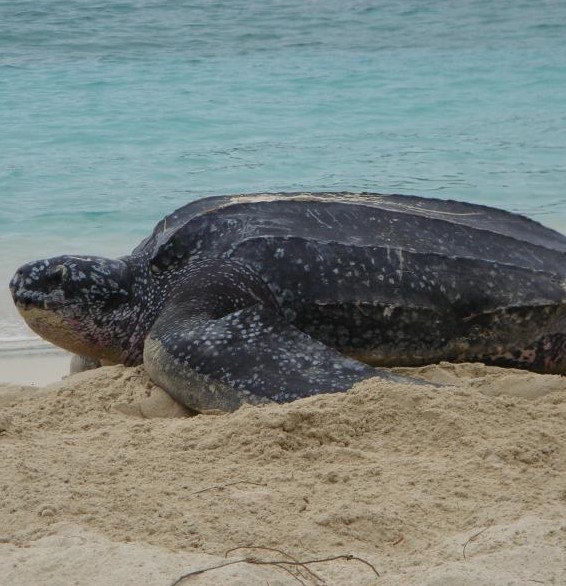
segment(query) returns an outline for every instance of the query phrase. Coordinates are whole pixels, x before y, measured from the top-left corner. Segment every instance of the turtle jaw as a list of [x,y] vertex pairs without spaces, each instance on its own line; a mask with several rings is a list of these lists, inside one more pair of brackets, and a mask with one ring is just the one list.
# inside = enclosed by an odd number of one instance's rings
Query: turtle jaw
[[25,313],[33,309],[40,309],[48,311],[56,311],[63,308],[67,305],[63,292],[59,290],[46,294],[41,291],[19,290],[18,291],[12,290],[12,296],[17,309],[25,319]]
[[82,326],[79,313],[72,303],[65,300],[64,293],[59,290],[47,293],[25,289],[14,290],[11,286],[13,300],[18,311],[30,329],[46,340],[68,351],[79,354],[99,358],[99,352],[95,345],[86,342],[81,334]]

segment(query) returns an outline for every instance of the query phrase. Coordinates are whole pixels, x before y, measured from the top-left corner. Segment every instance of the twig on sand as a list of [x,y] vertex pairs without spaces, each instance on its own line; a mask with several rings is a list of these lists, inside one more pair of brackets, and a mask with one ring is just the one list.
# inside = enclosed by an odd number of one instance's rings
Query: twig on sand
[[303,566],[308,564],[323,563],[343,559],[347,561],[354,560],[358,561],[368,566],[378,578],[380,575],[375,567],[369,562],[351,554],[343,554],[325,558],[299,561],[297,562],[292,561],[274,560],[276,561],[268,560],[256,560],[248,559],[249,563],[260,565],[265,565],[282,564],[294,566]]
[[309,564],[324,563],[342,559],[348,561],[353,560],[361,562],[370,568],[377,577],[381,577],[376,568],[368,561],[351,554],[344,554],[323,558],[299,561],[281,560],[260,560],[253,558],[244,558],[231,561],[206,568],[186,573],[176,580],[171,586],[176,586],[187,578],[220,568],[240,563],[247,563],[255,565],[266,565],[274,566],[280,569],[284,569],[289,573],[298,581],[306,586],[304,582],[289,570],[286,566],[299,567],[303,567]]
[[[279,549],[270,547],[249,545],[250,546],[242,546],[229,549],[225,553],[225,558],[232,552],[244,549],[259,549],[278,553],[284,556],[294,562],[301,563],[296,558],[285,552]],[[302,568],[316,580],[317,580],[324,584],[324,580],[314,572],[307,567],[303,564],[301,564]]]
[[250,481],[237,481],[219,485],[215,485],[190,493],[193,494],[199,494],[207,491],[216,489],[221,490],[227,487],[236,485],[241,484],[247,484],[259,486],[266,486],[266,483],[258,483]]
[[275,564],[273,565],[286,572],[290,575],[303,586],[308,586],[308,584],[302,580],[299,576],[300,575],[293,574],[293,572],[282,564]]
[[462,552],[464,560],[467,560],[465,551],[468,544],[474,540],[486,531],[491,526],[488,526],[483,529],[470,537],[466,542],[463,547],[463,551]]
[[176,586],[187,578],[205,573],[206,572],[228,566],[246,562],[246,559],[238,559],[214,566],[197,570],[192,571],[185,574],[180,577],[171,584],[171,586]]

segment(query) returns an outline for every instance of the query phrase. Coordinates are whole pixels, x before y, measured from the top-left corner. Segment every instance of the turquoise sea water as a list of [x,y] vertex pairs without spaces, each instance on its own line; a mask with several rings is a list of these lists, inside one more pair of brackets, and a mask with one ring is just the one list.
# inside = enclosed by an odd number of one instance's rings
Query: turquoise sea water
[[34,342],[11,308],[6,289],[8,279],[20,262],[61,253],[125,254],[148,233],[161,216],[190,200],[212,194],[281,190],[369,190],[418,194],[480,202],[521,212],[566,232],[566,3],[562,0],[407,0],[403,2],[355,0],[159,0],[90,1],[82,0],[0,0],[0,350]]

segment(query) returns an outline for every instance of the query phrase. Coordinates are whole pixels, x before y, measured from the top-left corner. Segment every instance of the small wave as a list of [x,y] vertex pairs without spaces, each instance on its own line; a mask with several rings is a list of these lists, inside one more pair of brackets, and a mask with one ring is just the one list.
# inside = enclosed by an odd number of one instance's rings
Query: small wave
[[62,350],[48,342],[36,336],[16,335],[12,336],[0,336],[0,356],[13,354],[44,353],[57,353],[62,352]]
[[14,342],[32,341],[37,341],[40,339],[36,336],[4,336],[0,335],[0,344],[7,342],[7,343]]

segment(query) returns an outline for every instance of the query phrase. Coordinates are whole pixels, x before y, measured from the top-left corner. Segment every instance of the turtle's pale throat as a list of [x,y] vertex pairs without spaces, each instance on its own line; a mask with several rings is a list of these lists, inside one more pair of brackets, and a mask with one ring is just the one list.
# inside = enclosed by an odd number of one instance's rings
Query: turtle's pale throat
[[64,349],[77,354],[106,360],[110,364],[120,363],[120,349],[104,343],[99,344],[93,339],[89,339],[80,321],[67,317],[60,313],[35,305],[16,304],[18,311],[31,329],[46,340]]

